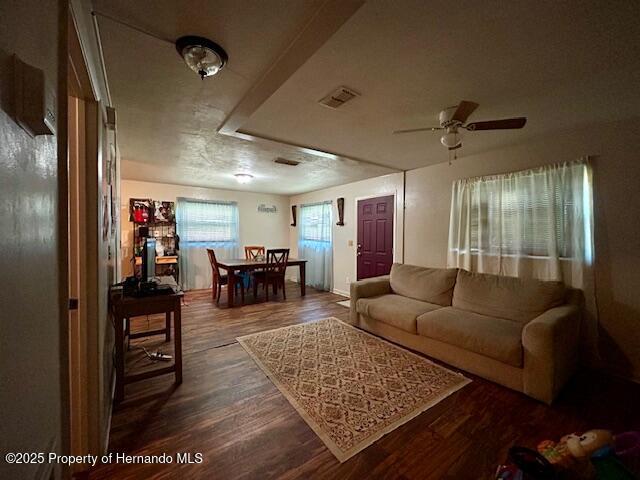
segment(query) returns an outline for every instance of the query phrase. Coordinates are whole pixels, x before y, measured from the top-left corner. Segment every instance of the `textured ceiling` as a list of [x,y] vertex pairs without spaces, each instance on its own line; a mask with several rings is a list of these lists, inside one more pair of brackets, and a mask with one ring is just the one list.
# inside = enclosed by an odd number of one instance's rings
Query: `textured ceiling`
[[[248,188],[255,191],[294,194],[448,160],[437,133],[428,132],[394,136],[392,130],[436,125],[439,111],[464,99],[480,103],[471,121],[527,115],[527,127],[518,131],[463,132],[462,157],[554,131],[563,131],[579,125],[631,118],[639,111],[640,3],[632,1],[486,1],[386,0],[368,1],[239,127],[239,132],[331,152],[339,157],[305,154],[284,145],[257,143],[215,133],[249,90],[258,85],[265,71],[290,47],[301,29],[318,10],[325,0],[181,1],[134,2],[97,0],[94,8],[170,39],[186,34],[204,35],[223,45],[231,57],[228,66],[218,76],[202,81],[183,64],[172,45],[98,17],[110,87],[118,115],[118,138],[123,160],[123,178],[223,188],[247,188],[236,183],[232,174],[247,171],[257,178]],[[319,105],[318,100],[342,84],[356,90],[362,95],[335,111]],[[303,161],[297,168],[272,163],[277,156]]]
[[[315,0],[225,1],[181,2],[169,1],[149,3],[121,1],[97,1],[94,6],[98,16],[109,85],[118,116],[118,142],[122,155],[122,178],[208,187],[228,188],[285,194],[299,193],[389,173],[394,170],[347,159],[301,153],[284,146],[265,145],[215,133],[225,117],[276,58],[286,49],[304,24],[322,2]],[[216,76],[203,81],[185,66],[172,44],[146,35],[115,22],[105,15],[119,19],[162,37],[172,39],[185,34],[204,35],[223,45],[230,57],[228,65]],[[234,173],[251,173],[255,178],[251,185],[239,185],[234,178]],[[273,164],[278,156],[303,162],[295,167]]]
[[[529,121],[523,131],[463,132],[463,147],[457,154],[463,156],[491,149],[557,130],[565,130],[580,125],[630,118],[640,110],[640,3],[633,1],[488,1],[464,0],[452,3],[447,1],[398,0],[394,1],[369,1],[354,14],[345,25],[270,98],[264,103],[240,129],[245,132],[302,144],[403,169],[447,161],[447,152],[440,144],[438,134],[432,132],[392,135],[392,130],[436,125],[439,111],[464,99],[480,103],[471,121],[527,115]],[[360,92],[361,96],[335,111],[319,106],[317,101],[341,84]]]

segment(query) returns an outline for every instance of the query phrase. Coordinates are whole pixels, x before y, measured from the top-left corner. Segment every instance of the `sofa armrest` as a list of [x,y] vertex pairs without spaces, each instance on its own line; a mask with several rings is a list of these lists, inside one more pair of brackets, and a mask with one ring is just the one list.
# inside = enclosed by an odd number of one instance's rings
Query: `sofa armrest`
[[389,274],[384,276],[375,277],[351,283],[350,288],[350,323],[354,325],[358,325],[358,315],[356,309],[356,304],[358,299],[376,296],[390,293],[391,291]]
[[558,392],[574,371],[578,361],[580,330],[580,308],[576,305],[567,304],[548,310],[527,324],[523,329],[522,338],[524,353],[524,392],[528,395],[547,403],[551,404]]

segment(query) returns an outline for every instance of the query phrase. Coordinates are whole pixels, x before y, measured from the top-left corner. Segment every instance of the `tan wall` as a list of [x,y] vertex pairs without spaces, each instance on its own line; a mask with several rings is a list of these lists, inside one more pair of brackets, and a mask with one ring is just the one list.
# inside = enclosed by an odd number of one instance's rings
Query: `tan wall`
[[[15,123],[11,116],[13,109],[12,55],[17,53],[25,62],[44,70],[47,82],[55,92],[57,81],[58,1],[49,0],[0,1],[0,247],[2,251],[0,263],[0,381],[0,452],[61,451],[60,429],[61,423],[59,338],[60,326],[58,293],[57,192],[57,136],[40,136],[33,138]],[[10,465],[0,460],[0,478],[34,478],[39,470],[46,471],[41,465]]]
[[596,291],[600,315],[600,349],[606,367],[626,377],[640,378],[640,264],[640,154],[637,147],[640,130],[639,118],[625,122],[604,124],[567,131],[556,132],[529,142],[458,159],[451,165],[443,163],[407,172],[406,187],[406,218],[405,259],[406,263],[428,266],[446,266],[448,232],[452,183],[455,179],[520,170],[540,165],[572,160],[585,155],[594,155],[594,174]]
[[[396,195],[396,214],[394,244],[394,259],[401,262],[402,256],[402,198],[403,180],[401,172],[303,194],[291,197],[291,206],[330,200],[333,202],[333,292],[348,295],[350,282],[356,279],[356,269],[355,256],[357,239],[356,216],[356,199],[394,194]],[[292,256],[297,256],[298,228],[289,226],[289,240]],[[336,201],[340,196],[345,198],[344,226],[337,226],[337,212]],[[351,240],[354,245],[348,245]],[[293,275],[298,273],[294,270]]]
[[[128,180],[121,180],[121,213],[122,271],[124,276],[132,274],[131,258],[133,254],[131,247],[133,238],[132,222],[128,221],[129,198],[148,198],[164,201],[175,201],[179,197],[213,200],[233,201],[238,202],[240,230],[240,245],[247,245],[256,244],[275,248],[288,246],[289,242],[288,233],[289,204],[287,196],[217,189],[213,189]],[[267,205],[276,205],[278,211],[274,214],[258,212],[257,207],[263,203]]]

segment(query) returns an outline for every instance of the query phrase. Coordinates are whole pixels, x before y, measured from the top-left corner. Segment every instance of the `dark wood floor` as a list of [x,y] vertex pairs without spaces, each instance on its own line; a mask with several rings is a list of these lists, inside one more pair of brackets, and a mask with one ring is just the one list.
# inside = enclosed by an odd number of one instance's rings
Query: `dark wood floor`
[[[296,285],[287,286],[288,300],[249,304],[236,309],[216,308],[208,292],[188,293],[183,312],[184,383],[177,389],[172,388],[172,376],[159,377],[126,387],[126,401],[114,409],[109,451],[138,455],[174,454],[178,452],[203,453],[202,464],[142,465],[103,465],[91,472],[90,478],[144,479],[149,478],[265,479],[270,478],[356,479],[373,478],[402,479],[489,479],[512,444],[534,447],[542,439],[556,439],[567,433],[592,428],[610,428],[617,432],[638,428],[640,424],[640,386],[584,372],[575,377],[551,408],[523,395],[467,374],[474,382],[389,434],[343,464],[339,463],[264,374],[235,341],[236,336],[332,316],[346,320],[349,310],[335,303],[344,298],[308,288],[307,296],[302,298]],[[127,362],[131,369],[147,368],[142,349],[132,348]],[[162,325],[163,318],[134,319],[133,330]],[[131,344],[155,349],[159,345],[172,349],[158,337]]]

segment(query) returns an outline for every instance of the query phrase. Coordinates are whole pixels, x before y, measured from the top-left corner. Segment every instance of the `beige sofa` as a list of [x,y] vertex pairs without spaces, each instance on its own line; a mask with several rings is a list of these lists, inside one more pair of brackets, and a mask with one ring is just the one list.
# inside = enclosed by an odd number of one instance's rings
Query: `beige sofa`
[[351,305],[350,320],[352,324],[377,335],[550,404],[577,365],[580,322],[580,309],[574,295],[559,282],[546,282],[468,272],[464,270],[427,268],[394,263],[390,275],[351,283]]

